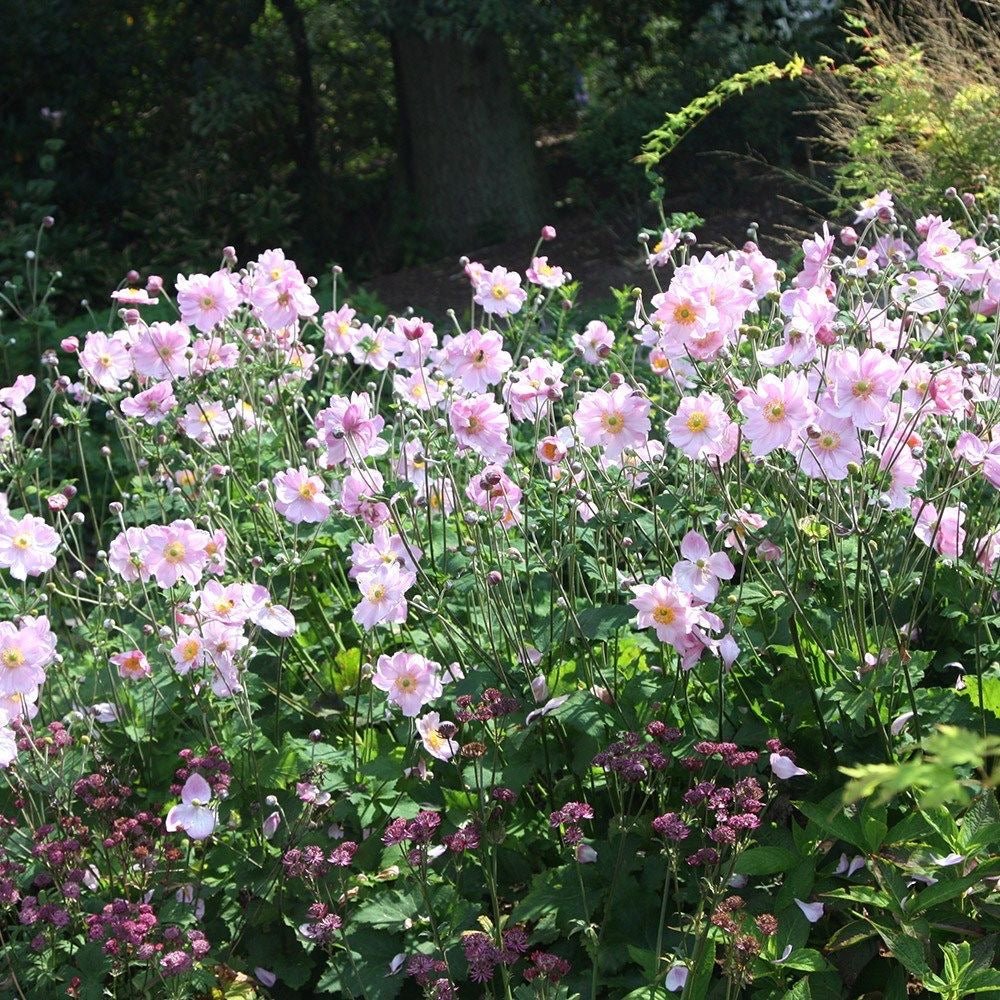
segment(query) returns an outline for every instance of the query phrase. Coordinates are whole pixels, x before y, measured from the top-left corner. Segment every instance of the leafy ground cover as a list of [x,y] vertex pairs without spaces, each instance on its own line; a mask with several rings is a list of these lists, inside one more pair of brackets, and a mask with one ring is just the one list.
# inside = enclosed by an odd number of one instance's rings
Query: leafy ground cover
[[[948,195],[940,214],[912,218],[883,190],[859,205],[853,225],[807,238],[795,262],[781,266],[754,243],[713,254],[677,225],[644,235],[651,289],[621,288],[596,319],[559,261],[557,233],[546,226],[524,274],[469,261],[456,311],[436,325],[415,314],[376,318],[344,300],[341,276],[321,287],[275,249],[242,266],[230,247],[213,273],[135,278],[113,292],[109,321],[93,316],[52,346],[48,327],[15,331],[43,350],[41,373],[10,371],[0,395],[0,763],[0,987],[12,996],[834,997],[978,994],[997,990],[1000,674],[996,602],[1000,550],[997,343],[1000,270],[997,218],[970,193]],[[48,287],[31,260],[24,294],[38,304]]]

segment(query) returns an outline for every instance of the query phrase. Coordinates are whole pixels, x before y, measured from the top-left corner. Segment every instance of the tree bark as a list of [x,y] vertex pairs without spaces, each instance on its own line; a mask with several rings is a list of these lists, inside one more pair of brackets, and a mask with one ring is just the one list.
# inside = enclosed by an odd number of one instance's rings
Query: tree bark
[[485,34],[472,43],[453,35],[428,38],[398,31],[391,37],[401,134],[400,155],[404,173],[426,233],[441,251],[462,250],[527,232],[541,224],[544,207],[541,181],[528,120],[520,101],[502,41],[498,36]]

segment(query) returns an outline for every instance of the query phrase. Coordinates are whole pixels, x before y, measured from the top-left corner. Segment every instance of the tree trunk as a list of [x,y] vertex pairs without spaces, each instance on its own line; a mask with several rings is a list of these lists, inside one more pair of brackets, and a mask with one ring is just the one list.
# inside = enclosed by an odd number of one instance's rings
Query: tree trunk
[[501,38],[487,34],[471,43],[454,36],[426,38],[414,34],[395,33],[391,40],[401,132],[401,161],[424,231],[440,251],[463,250],[530,231],[544,221],[541,175],[537,166],[529,123],[520,101]]

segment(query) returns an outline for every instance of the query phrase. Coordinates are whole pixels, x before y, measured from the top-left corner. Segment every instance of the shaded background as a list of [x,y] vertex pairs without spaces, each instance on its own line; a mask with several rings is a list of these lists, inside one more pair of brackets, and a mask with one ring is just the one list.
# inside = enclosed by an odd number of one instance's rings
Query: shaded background
[[[633,161],[644,134],[666,116],[735,71],[797,51],[808,59],[837,49],[836,0],[594,0],[157,0],[2,0],[0,54],[0,277],[19,271],[43,214],[57,219],[46,241],[46,264],[62,269],[61,296],[66,309],[86,296],[104,299],[130,267],[172,278],[178,269],[212,270],[224,244],[234,244],[242,260],[279,244],[311,274],[338,262],[392,307],[449,298],[456,254],[477,251],[520,266],[540,223],[555,223],[563,240],[552,256],[585,279],[591,270],[603,287],[627,279],[637,229],[656,222],[646,179]],[[808,189],[766,165],[816,180],[803,87],[780,82],[741,98],[712,116],[667,163],[668,207],[696,211],[708,220],[707,228],[740,240],[747,220],[760,217],[764,235],[776,235],[797,213],[782,197],[808,202]]]

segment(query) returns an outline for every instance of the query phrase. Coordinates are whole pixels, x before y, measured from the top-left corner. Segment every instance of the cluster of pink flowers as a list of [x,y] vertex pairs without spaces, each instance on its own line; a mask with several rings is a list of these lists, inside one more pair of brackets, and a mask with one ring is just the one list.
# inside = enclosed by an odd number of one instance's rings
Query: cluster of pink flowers
[[27,616],[15,622],[0,620],[0,769],[9,766],[18,753],[17,736],[12,725],[32,719],[38,712],[37,702],[40,688],[46,679],[46,670],[56,659],[56,639],[46,616]]

